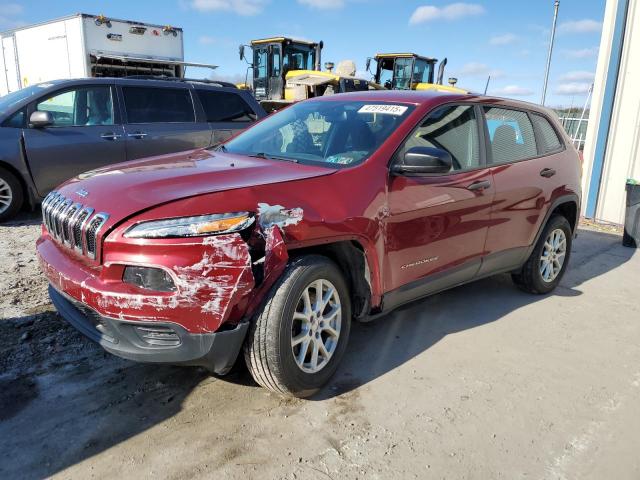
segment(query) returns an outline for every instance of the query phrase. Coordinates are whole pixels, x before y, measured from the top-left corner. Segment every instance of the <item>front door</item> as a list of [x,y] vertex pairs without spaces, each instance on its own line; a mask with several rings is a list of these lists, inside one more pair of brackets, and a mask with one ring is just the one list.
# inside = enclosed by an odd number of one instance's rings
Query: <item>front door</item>
[[269,80],[268,84],[269,92],[269,99],[274,100],[283,100],[284,82],[282,72],[282,50],[280,45],[272,45],[270,52],[270,57]]
[[425,146],[445,150],[451,154],[453,165],[449,173],[422,177],[390,176],[388,200],[389,213],[386,223],[386,241],[385,292],[395,291],[388,300],[385,296],[385,307],[391,307],[395,303],[402,303],[422,294],[428,294],[471,279],[479,270],[486,240],[494,191],[491,171],[484,165],[483,133],[480,129],[479,110],[472,105],[442,106],[432,112],[410,136],[399,150],[394,161],[402,161],[403,155],[413,147]]
[[38,193],[43,196],[66,180],[83,172],[114,163],[125,161],[125,145],[123,127],[116,113],[118,109],[114,108],[115,100],[113,87],[109,85],[91,85],[61,90],[37,101],[30,107],[29,112],[36,110],[51,112],[54,122],[49,126],[42,128],[24,128],[26,156]]
[[184,151],[197,148],[208,147],[211,141],[211,131],[207,122],[196,122],[194,106],[191,94],[191,89],[183,87],[158,87],[123,85],[121,89],[124,102],[126,118],[125,126],[126,142],[126,155],[128,160]]
[[259,101],[270,98],[268,96],[268,52],[267,46],[262,45],[254,48],[253,69],[253,86],[255,98]]

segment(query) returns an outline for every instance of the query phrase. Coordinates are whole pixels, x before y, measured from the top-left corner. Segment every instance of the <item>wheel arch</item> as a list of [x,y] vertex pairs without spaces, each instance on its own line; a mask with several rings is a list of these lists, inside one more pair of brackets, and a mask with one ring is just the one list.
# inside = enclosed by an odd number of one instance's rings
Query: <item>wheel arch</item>
[[580,203],[578,195],[574,194],[567,194],[556,198],[551,204],[545,215],[544,219],[541,223],[534,240],[527,250],[525,258],[528,258],[537,243],[549,220],[554,214],[559,213],[563,215],[569,221],[573,234],[575,235],[577,228],[579,217],[579,207]]
[[362,244],[356,240],[344,240],[334,242],[302,247],[289,250],[290,258],[313,254],[322,255],[332,260],[342,272],[349,288],[352,307],[352,313],[355,318],[364,318],[370,313],[372,302],[371,269],[369,265],[370,261]]

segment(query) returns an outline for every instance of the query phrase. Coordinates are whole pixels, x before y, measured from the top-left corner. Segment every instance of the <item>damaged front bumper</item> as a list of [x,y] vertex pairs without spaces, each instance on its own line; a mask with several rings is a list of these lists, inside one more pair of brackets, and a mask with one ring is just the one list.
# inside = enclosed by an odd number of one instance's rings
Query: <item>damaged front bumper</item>
[[[136,361],[194,365],[200,365],[220,374],[226,373],[234,363],[246,335],[249,319],[265,294],[285,268],[288,258],[279,227],[269,227],[264,232],[265,249],[263,257],[253,262],[247,243],[238,233],[192,239],[176,239],[145,242],[139,245],[132,243],[111,243],[105,251],[103,264],[98,266],[87,264],[45,232],[37,243],[37,253],[42,269],[50,283],[50,296],[59,313],[81,332],[115,355]],[[127,265],[142,265],[163,269],[170,274],[177,289],[172,292],[158,292],[141,289],[123,281],[123,272]]]
[[84,335],[100,344],[106,351],[123,358],[140,362],[160,363],[201,366],[221,375],[227,373],[235,362],[248,330],[248,322],[240,323],[230,329],[211,333],[198,334],[190,333],[177,324],[164,322],[125,321],[101,315],[79,302],[49,286],[49,296],[60,315]]

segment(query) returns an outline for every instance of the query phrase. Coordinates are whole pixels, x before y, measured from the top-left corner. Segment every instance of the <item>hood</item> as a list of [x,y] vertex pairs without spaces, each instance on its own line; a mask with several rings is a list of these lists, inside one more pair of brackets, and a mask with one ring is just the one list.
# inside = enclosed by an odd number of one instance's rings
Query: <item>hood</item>
[[108,224],[112,225],[140,211],[172,201],[203,194],[258,185],[271,184],[315,177],[335,173],[334,169],[299,164],[283,161],[263,159],[206,150],[196,150],[118,164],[84,173],[66,182],[56,190],[64,196],[101,212],[107,212],[110,216]]

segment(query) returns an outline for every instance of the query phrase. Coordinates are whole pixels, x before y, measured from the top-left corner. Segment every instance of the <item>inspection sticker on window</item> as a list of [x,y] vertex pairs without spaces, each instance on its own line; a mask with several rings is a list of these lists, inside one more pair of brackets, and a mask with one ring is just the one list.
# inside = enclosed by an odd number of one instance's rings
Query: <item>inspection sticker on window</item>
[[391,115],[400,116],[404,114],[408,108],[407,106],[396,105],[388,104],[373,104],[362,106],[358,111],[358,113],[372,113],[387,114]]

